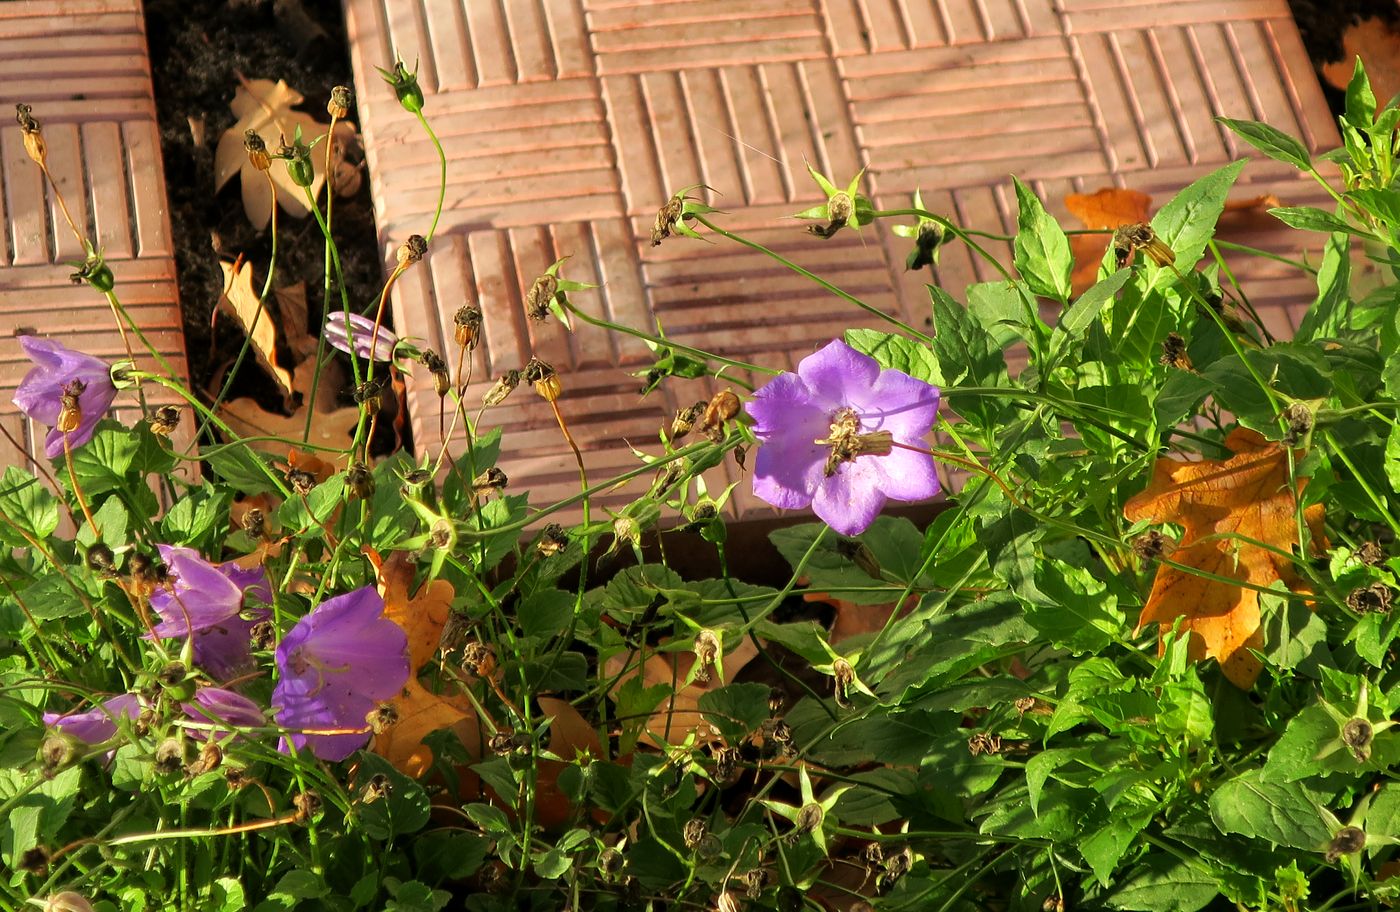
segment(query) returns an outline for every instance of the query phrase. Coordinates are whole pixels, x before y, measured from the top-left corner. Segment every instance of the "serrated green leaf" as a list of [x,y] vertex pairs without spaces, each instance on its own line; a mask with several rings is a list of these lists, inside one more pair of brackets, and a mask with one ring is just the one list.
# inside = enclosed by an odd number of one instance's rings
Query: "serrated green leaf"
[[1211,794],[1209,803],[1212,820],[1221,831],[1267,841],[1276,845],[1310,851],[1319,849],[1328,840],[1328,831],[1315,796],[1297,782],[1262,781],[1260,770],[1252,770],[1225,782]]
[[1167,244],[1176,254],[1175,268],[1183,274],[1195,268],[1213,234],[1227,197],[1245,162],[1241,160],[1229,164],[1197,180],[1182,190],[1153,216],[1151,225],[1158,238]]
[[1302,170],[1308,170],[1311,165],[1311,158],[1305,146],[1298,140],[1267,124],[1254,121],[1237,120],[1225,117],[1217,117],[1216,119],[1251,145],[1271,158],[1291,164]]
[[1015,239],[1013,259],[1016,269],[1033,293],[1065,302],[1069,300],[1073,259],[1067,237],[1055,219],[1049,215],[1039,197],[1017,178],[1012,176],[1018,203],[1018,232]]

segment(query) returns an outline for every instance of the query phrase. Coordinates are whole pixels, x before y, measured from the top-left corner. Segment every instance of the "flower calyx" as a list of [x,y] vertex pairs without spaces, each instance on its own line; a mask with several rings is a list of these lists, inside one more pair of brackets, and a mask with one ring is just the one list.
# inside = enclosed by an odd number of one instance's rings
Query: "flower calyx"
[[[915,241],[914,246],[906,257],[906,271],[914,271],[937,265],[941,247],[951,239],[951,235],[940,221],[923,214],[918,214],[914,225],[896,225],[890,229],[897,236]],[[920,190],[916,189],[913,198],[913,208],[917,210],[925,210]]]
[[683,188],[672,195],[658,211],[655,218],[651,234],[651,246],[658,246],[667,238],[673,236],[682,236],[706,240],[687,223],[694,215],[715,213],[720,211],[690,196],[691,191],[702,189],[719,192],[704,184],[697,184]]
[[845,189],[838,189],[831,180],[816,170],[809,161],[807,167],[810,175],[826,196],[826,203],[797,213],[794,217],[800,219],[825,221],[826,225],[810,225],[807,230],[815,236],[827,239],[833,236],[842,228],[849,227],[857,230],[874,220],[874,208],[869,199],[858,192],[859,184],[864,172],[863,168],[857,172]]
[[1111,246],[1114,252],[1116,268],[1121,269],[1129,265],[1139,251],[1145,253],[1149,259],[1157,265],[1163,267],[1173,265],[1176,259],[1175,252],[1164,242],[1159,239],[1151,226],[1145,223],[1137,223],[1121,226],[1115,229],[1112,238]]
[[23,143],[27,156],[42,168],[46,168],[47,154],[46,144],[39,123],[32,115],[32,106],[20,102],[16,106],[16,119],[22,131]]
[[424,107],[424,96],[417,79],[418,62],[411,73],[401,59],[395,61],[392,70],[376,67],[384,80],[391,86],[402,108],[410,113],[419,114]]
[[598,286],[562,278],[559,273],[563,264],[569,257],[565,256],[558,259],[536,278],[524,297],[523,302],[527,317],[536,322],[544,322],[552,312],[569,331],[574,331],[567,296],[568,292],[591,289]]

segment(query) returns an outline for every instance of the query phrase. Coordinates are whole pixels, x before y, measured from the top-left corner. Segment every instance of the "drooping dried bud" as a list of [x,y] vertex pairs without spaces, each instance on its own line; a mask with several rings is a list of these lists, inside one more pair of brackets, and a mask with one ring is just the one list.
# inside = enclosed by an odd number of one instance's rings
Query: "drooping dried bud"
[[561,394],[562,388],[557,374],[552,366],[533,356],[526,365],[523,376],[526,381],[532,383],[538,395],[547,401],[552,402],[556,401]]
[[690,406],[680,409],[675,412],[670,429],[670,439],[674,441],[682,439],[690,433],[695,423],[705,411],[707,405],[706,401],[699,401]]
[[729,787],[737,781],[739,774],[739,764],[741,757],[738,749],[731,747],[723,747],[716,750],[714,756],[714,766],[712,772],[712,777],[716,784],[722,788]]
[[709,833],[708,822],[703,818],[692,818],[685,823],[682,833],[684,845],[689,849],[695,850]]
[[479,494],[502,490],[508,485],[508,479],[506,473],[498,467],[491,467],[477,476],[472,483],[473,491]]
[[994,755],[1000,753],[1002,746],[1002,738],[998,735],[985,732],[978,732],[971,737],[968,742],[968,749],[970,754],[975,757],[983,754]]
[[740,879],[745,887],[745,896],[752,900],[758,900],[772,881],[772,874],[767,868],[759,867],[745,872]]
[[771,687],[768,699],[768,709],[770,718],[776,719],[781,717],[787,708],[788,702],[787,694],[782,690],[776,687]]
[[73,379],[63,386],[60,399],[60,411],[57,422],[56,427],[60,432],[69,433],[77,430],[82,421],[82,412],[80,398],[86,388],[87,384],[81,380]]
[[419,354],[419,360],[432,375],[433,379],[434,390],[440,398],[445,397],[451,388],[451,380],[448,366],[442,357],[432,350],[426,349]]
[[881,887],[887,889],[892,886],[912,869],[914,859],[912,850],[907,846],[903,846],[894,851],[886,851],[885,872],[881,880]]
[[1374,729],[1370,722],[1363,718],[1355,717],[1348,720],[1344,725],[1341,732],[1341,739],[1358,762],[1365,762],[1371,757],[1371,747],[1374,737]]
[[1119,226],[1113,233],[1112,244],[1115,254],[1116,268],[1121,269],[1128,265],[1139,250],[1143,251],[1157,266],[1166,266],[1175,263],[1175,253],[1157,237],[1150,225],[1142,223]]
[[837,657],[833,662],[832,670],[834,682],[833,687],[835,701],[839,707],[849,709],[852,705],[849,697],[849,693],[856,679],[854,669],[846,659]]
[[505,372],[483,396],[483,406],[489,408],[498,405],[505,400],[518,385],[521,379],[520,371],[512,369]]
[[352,396],[355,401],[364,407],[366,414],[372,417],[381,411],[383,403],[383,395],[386,385],[386,380],[382,376],[364,381],[355,387]]
[[223,752],[216,742],[212,740],[208,740],[201,749],[198,757],[187,766],[185,772],[188,777],[193,778],[215,770],[222,764],[224,757]]
[[721,641],[714,631],[709,629],[702,629],[697,635],[693,644],[693,651],[696,657],[695,666],[695,680],[705,684],[711,680],[711,669],[715,667],[721,650]]
[[1393,596],[1392,589],[1383,583],[1377,582],[1364,587],[1357,588],[1346,596],[1346,604],[1352,611],[1359,614],[1374,613],[1389,613]]
[[110,548],[100,542],[96,542],[88,548],[85,558],[86,565],[92,572],[100,577],[109,577],[115,574],[115,556]]
[[428,247],[426,239],[422,235],[413,234],[398,249],[396,255],[399,265],[406,265],[420,262],[426,254]]
[[180,737],[170,737],[161,742],[154,755],[153,766],[156,772],[163,775],[182,771],[186,761],[186,741]]
[[1316,422],[1314,410],[1305,403],[1295,401],[1286,406],[1281,415],[1287,425],[1287,430],[1282,440],[1285,446],[1298,446],[1305,443],[1310,438]]
[[51,853],[45,848],[41,846],[36,846],[22,852],[19,857],[17,868],[35,876],[44,876],[47,872],[51,857]]
[[295,494],[304,496],[310,493],[316,486],[316,478],[311,472],[295,467],[291,467],[286,470],[286,479]]
[[253,781],[244,768],[234,767],[229,767],[225,769],[224,775],[226,784],[231,792],[236,792],[250,785]]
[[293,805],[296,811],[295,822],[302,823],[308,823],[319,813],[322,807],[322,800],[317,792],[307,789],[294,796]]
[[723,439],[723,423],[738,415],[741,405],[738,396],[731,390],[727,388],[714,395],[702,411],[697,429],[715,443]]
[[470,351],[475,349],[480,340],[480,332],[482,324],[482,313],[479,307],[474,304],[463,304],[454,315],[454,339],[457,345]]
[[338,85],[332,89],[327,105],[327,112],[334,119],[345,119],[348,115],[353,96],[352,90],[348,86]]
[[393,703],[385,702],[377,705],[366,714],[365,720],[371,731],[376,735],[381,734],[399,722],[399,715],[397,707]]
[[1366,541],[1359,546],[1355,553],[1356,558],[1367,566],[1376,566],[1384,562],[1388,558],[1385,551],[1376,541]]
[[1042,912],[1065,912],[1066,906],[1065,901],[1062,895],[1058,893],[1054,893],[1047,896],[1042,904]]
[[655,218],[651,234],[651,243],[653,247],[658,246],[667,238],[672,236],[674,227],[684,215],[685,196],[683,192],[671,196],[663,206],[659,209]]
[[362,500],[370,500],[374,495],[376,486],[372,472],[364,462],[355,462],[348,467],[346,475],[347,483],[354,495]]
[[1189,371],[1194,370],[1193,365],[1188,353],[1186,340],[1178,333],[1172,332],[1163,339],[1162,354],[1159,360],[1161,364],[1172,368]]
[[1149,530],[1134,538],[1131,543],[1132,550],[1141,559],[1146,561],[1157,560],[1171,551],[1175,543],[1168,537],[1158,530]]
[[257,171],[267,171],[271,166],[271,157],[267,149],[265,141],[256,130],[247,129],[244,136],[244,147],[250,162]]
[[569,546],[569,538],[563,527],[556,523],[550,523],[543,528],[535,544],[538,553],[543,557],[551,557],[561,553]]
[[162,437],[169,437],[179,426],[181,415],[180,409],[174,405],[163,405],[154,410],[148,418],[148,424],[152,433]]
[[1366,833],[1361,828],[1354,826],[1347,826],[1339,830],[1328,845],[1325,853],[1325,857],[1328,863],[1334,863],[1344,856],[1359,853],[1366,845]]
[[528,317],[537,322],[543,322],[549,316],[549,307],[558,293],[559,278],[551,273],[544,273],[535,280],[524,299],[525,309]]
[[478,678],[487,678],[493,675],[496,668],[496,660],[493,649],[488,645],[479,641],[467,643],[463,650],[462,666],[464,671],[470,676]]
[[22,130],[23,145],[27,155],[31,160],[42,167],[46,167],[47,151],[46,146],[39,123],[32,115],[32,106],[25,104],[16,104],[16,118]]

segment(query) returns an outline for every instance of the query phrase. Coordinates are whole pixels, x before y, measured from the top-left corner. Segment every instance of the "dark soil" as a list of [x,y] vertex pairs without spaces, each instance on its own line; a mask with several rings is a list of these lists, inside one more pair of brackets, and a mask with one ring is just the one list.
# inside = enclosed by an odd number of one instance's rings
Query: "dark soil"
[[1305,46],[1318,74],[1325,94],[1334,112],[1341,115],[1344,108],[1344,93],[1333,87],[1321,78],[1320,65],[1340,61],[1344,56],[1343,35],[1349,27],[1369,18],[1377,18],[1390,23],[1400,23],[1400,4],[1393,0],[1288,0]]
[[[236,122],[229,105],[242,77],[284,80],[307,99],[299,108],[327,123],[326,104],[334,85],[353,85],[341,8],[338,0],[233,0],[217,3],[191,3],[186,0],[146,0],[145,12],[162,144],[191,379],[195,389],[212,399],[246,337],[234,318],[223,312],[211,332],[211,318],[224,284],[219,260],[232,261],[239,255],[255,267],[255,287],[261,287],[271,252],[271,232],[254,228],[245,216],[237,177],[215,195],[213,157],[220,135]],[[361,305],[377,292],[384,279],[367,177],[356,195],[335,199],[333,227],[352,304]],[[276,287],[306,283],[307,325],[315,335],[322,314],[323,240],[314,218],[298,220],[286,216],[280,213]],[[268,408],[281,408],[282,398],[271,381],[249,356],[235,381],[231,396],[254,395]],[[203,119],[204,143],[198,145],[190,123]],[[283,365],[294,364],[290,352],[278,354]],[[275,301],[268,306],[282,326]],[[340,308],[338,291],[332,290],[334,306]]]

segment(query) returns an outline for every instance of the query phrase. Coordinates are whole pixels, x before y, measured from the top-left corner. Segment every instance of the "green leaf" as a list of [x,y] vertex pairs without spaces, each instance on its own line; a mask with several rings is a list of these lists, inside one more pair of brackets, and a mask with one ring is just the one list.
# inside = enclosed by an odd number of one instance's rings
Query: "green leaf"
[[304,539],[315,539],[324,535],[323,525],[328,522],[332,514],[344,500],[346,488],[346,476],[342,473],[337,473],[311,490],[304,498],[294,494],[283,503],[279,510],[279,519],[284,529],[291,531],[299,530]]
[[1287,225],[1296,229],[1330,233],[1341,232],[1361,237],[1370,237],[1369,234],[1351,225],[1337,216],[1316,207],[1302,206],[1298,207],[1276,207],[1269,210],[1271,214]]
[[845,341],[855,349],[874,358],[882,368],[897,370],[928,383],[939,384],[943,382],[936,358],[930,347],[906,337],[870,329],[848,329],[845,333]]
[[1081,339],[1091,323],[1095,321],[1106,304],[1110,302],[1132,275],[1132,269],[1121,269],[1095,284],[1062,313],[1057,328],[1071,339]]
[[231,495],[226,491],[219,491],[209,488],[196,488],[177,500],[161,520],[161,530],[165,540],[179,543],[206,553],[216,553],[215,540],[226,517]]
[[1298,140],[1267,124],[1254,121],[1237,120],[1225,117],[1215,118],[1251,145],[1271,158],[1291,164],[1302,170],[1308,170],[1311,166],[1311,158],[1305,146]]
[[250,495],[278,492],[278,488],[269,477],[271,457],[253,450],[242,444],[225,445],[203,458],[235,491]]
[[769,717],[769,700],[773,690],[767,685],[756,683],[738,683],[703,692],[698,699],[698,708],[705,716],[725,737],[729,743],[739,743]]
[[523,633],[528,636],[552,637],[566,630],[575,610],[575,594],[552,588],[539,590],[521,601],[517,609],[517,614]]
[[1034,574],[1035,587],[1046,597],[1044,601],[1027,606],[1027,620],[1053,645],[1068,649],[1075,655],[1100,651],[1113,642],[1123,631],[1125,616],[1117,607],[1116,597],[1107,591],[1106,585],[1092,576],[1088,571],[1053,559],[1047,559],[1035,563]]
[[1213,234],[1227,197],[1245,162],[1241,160],[1227,165],[1197,180],[1185,188],[1157,212],[1151,224],[1156,236],[1176,252],[1176,269],[1184,274],[1195,267]]
[[1021,509],[1012,509],[991,522],[978,522],[977,538],[986,550],[988,561],[996,577],[1007,584],[1014,593],[1028,603],[1046,605],[1051,604],[1037,587],[1035,578],[1036,556],[1036,544],[1044,533],[1043,526],[1033,517]]
[[8,519],[8,523],[0,523],[0,541],[16,547],[28,547],[27,539],[11,528],[11,523],[39,542],[43,542],[57,530],[61,518],[58,499],[35,477],[16,466],[8,466],[0,480],[0,512]]
[[1108,904],[1114,908],[1136,912],[1196,912],[1211,902],[1219,892],[1216,878],[1205,865],[1164,853],[1148,855],[1128,873],[1106,897]]
[[385,841],[422,829],[428,822],[431,810],[428,796],[420,785],[377,754],[361,751],[354,786],[361,796],[369,789],[370,781],[382,777],[387,786],[384,794],[372,800],[364,797],[353,805],[358,821],[371,839]]
[[1036,329],[1045,327],[1037,315],[1035,319],[1039,326],[1034,328],[1027,324],[1028,313],[1027,300],[1022,289],[1015,283],[1004,281],[970,284],[966,290],[968,313],[977,324],[987,331],[995,348],[1003,349],[1009,344],[1019,339],[1029,341],[1034,337]]
[[1388,189],[1361,189],[1348,192],[1348,196],[1391,228],[1400,228],[1400,191]]
[[1216,388],[1216,384],[1198,373],[1182,370],[1175,370],[1168,374],[1153,403],[1153,409],[1157,425],[1163,428],[1173,427],[1186,418],[1192,416],[1209,393]]
[[1308,342],[1337,336],[1344,325],[1347,305],[1350,300],[1350,242],[1346,233],[1337,231],[1330,236],[1325,246],[1316,278],[1318,295],[1303,317],[1295,335],[1295,341]]
[[1305,850],[1315,850],[1327,842],[1328,832],[1315,797],[1298,782],[1262,781],[1260,770],[1251,770],[1224,783],[1210,796],[1209,805],[1212,819],[1220,831],[1268,841],[1276,845]]
[[1353,74],[1345,92],[1345,119],[1359,130],[1366,130],[1374,125],[1377,101],[1371,86],[1361,56],[1356,56]]
[[86,496],[90,499],[109,491],[130,489],[128,475],[141,443],[135,432],[103,421],[90,441],[72,452],[73,470]]
[[1059,224],[1049,215],[1040,199],[1017,178],[1012,176],[1018,201],[1018,232],[1014,242],[1014,265],[1025,282],[1035,294],[1065,302],[1069,300],[1073,260],[1068,240]]
[[440,882],[448,880],[461,880],[474,874],[484,862],[491,844],[489,840],[475,833],[455,832],[444,830],[430,830],[417,838],[413,844],[414,857],[417,863],[417,876],[431,882]]
[[933,347],[939,368],[937,383],[942,386],[953,386],[965,380],[984,385],[995,385],[995,377],[1005,374],[1005,363],[999,347],[995,346],[989,333],[970,317],[966,309],[938,286],[928,286],[932,301],[935,332]]

